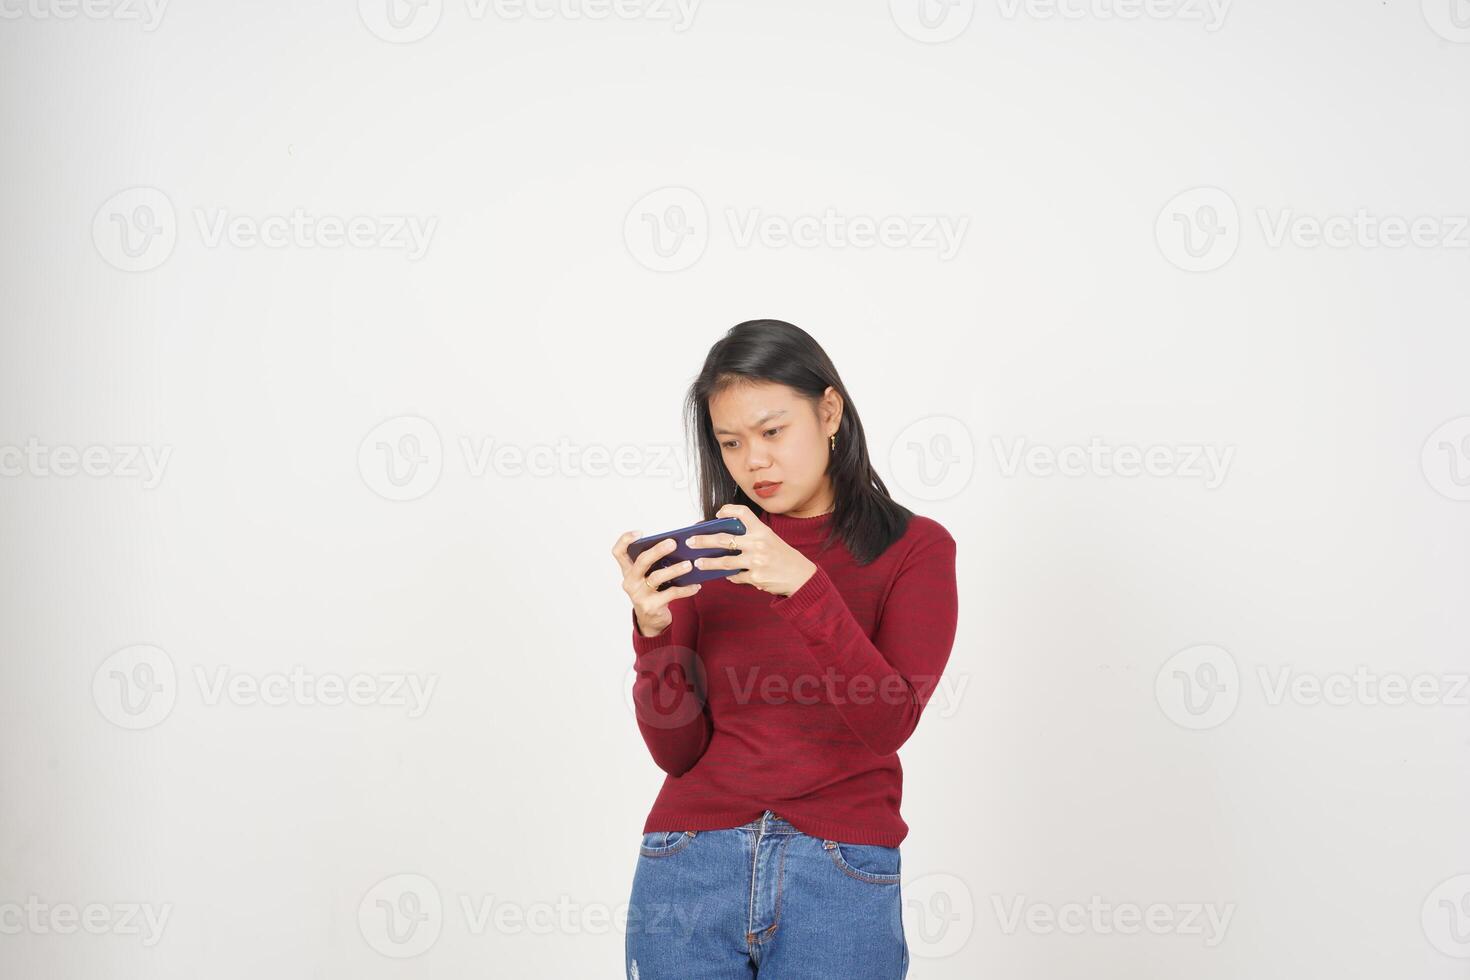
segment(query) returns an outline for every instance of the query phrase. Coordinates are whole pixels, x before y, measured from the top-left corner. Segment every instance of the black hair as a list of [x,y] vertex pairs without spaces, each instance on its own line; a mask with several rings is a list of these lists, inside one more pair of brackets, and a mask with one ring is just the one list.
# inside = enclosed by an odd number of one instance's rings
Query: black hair
[[685,400],[686,423],[696,449],[700,503],[706,520],[715,519],[717,509],[729,502],[743,504],[759,515],[765,510],[747,496],[727,471],[710,415],[709,400],[733,385],[763,381],[787,385],[816,408],[828,385],[835,389],[844,402],[835,447],[826,471],[833,485],[835,503],[823,548],[839,537],[860,565],[869,564],[904,534],[913,512],[894,500],[870,462],[866,440],[857,408],[828,355],[808,333],[789,322],[771,319],[741,321],[710,348],[701,371],[690,387]]

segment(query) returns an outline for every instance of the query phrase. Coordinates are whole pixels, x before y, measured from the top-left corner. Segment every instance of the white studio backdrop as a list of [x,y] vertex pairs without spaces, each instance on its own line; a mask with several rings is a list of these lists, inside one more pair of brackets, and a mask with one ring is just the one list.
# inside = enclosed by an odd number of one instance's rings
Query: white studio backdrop
[[962,610],[945,684],[905,748],[905,909],[914,978],[1453,978],[1470,971],[1470,742],[1465,621],[1470,535],[1470,199],[1465,192],[1470,11],[1464,3],[1184,0],[863,1],[451,0],[259,4],[0,0],[3,332],[0,380],[0,975],[19,978],[303,978],[618,977],[639,833],[660,781],[629,710],[630,619],[609,549],[620,533],[697,520],[678,408],[709,346],[740,319],[787,318],[815,335],[843,373],[890,491],[956,537]]

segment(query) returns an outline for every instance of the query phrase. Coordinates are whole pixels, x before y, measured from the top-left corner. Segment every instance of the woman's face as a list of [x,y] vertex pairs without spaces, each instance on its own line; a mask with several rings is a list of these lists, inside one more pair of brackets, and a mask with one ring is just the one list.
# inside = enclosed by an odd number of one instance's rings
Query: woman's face
[[829,457],[829,436],[838,430],[842,399],[830,385],[816,407],[788,386],[770,382],[735,383],[709,400],[713,432],[728,471],[746,495],[767,511],[797,517],[816,516],[830,511],[835,504],[830,481],[826,473]]

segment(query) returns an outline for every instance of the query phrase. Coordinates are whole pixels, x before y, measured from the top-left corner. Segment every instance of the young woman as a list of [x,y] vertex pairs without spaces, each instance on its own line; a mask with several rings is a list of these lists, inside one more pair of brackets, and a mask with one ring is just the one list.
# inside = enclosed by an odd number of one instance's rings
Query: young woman
[[674,547],[670,538],[630,561],[625,550],[637,533],[622,535],[613,547],[633,609],[636,721],[655,763],[668,774],[644,825],[626,929],[626,970],[631,980],[719,980],[758,976],[771,980],[902,980],[910,961],[901,915],[899,846],[909,829],[899,813],[903,777],[896,750],[910,737],[949,657],[957,627],[956,543],[941,525],[894,502],[872,467],[857,410],[829,357],[805,331],[779,320],[755,320],[738,324],[713,346],[687,397],[686,412],[697,441],[703,518],[738,516],[747,533],[691,536],[691,547],[738,548],[739,554],[698,560],[697,567],[743,570],[693,586],[658,588],[691,568],[687,562],[649,573],[649,566]]

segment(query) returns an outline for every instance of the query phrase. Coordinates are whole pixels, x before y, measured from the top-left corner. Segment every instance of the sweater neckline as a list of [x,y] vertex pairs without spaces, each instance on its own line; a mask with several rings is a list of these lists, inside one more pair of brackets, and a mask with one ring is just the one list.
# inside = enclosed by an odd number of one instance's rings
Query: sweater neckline
[[816,544],[824,541],[831,523],[833,512],[810,517],[800,518],[778,513],[763,511],[760,516],[765,523],[784,541],[790,544]]

